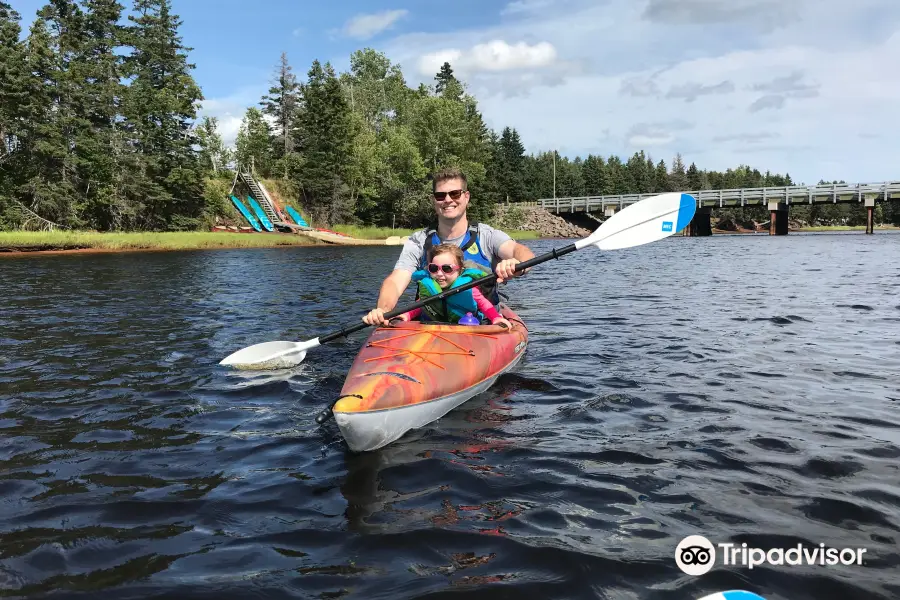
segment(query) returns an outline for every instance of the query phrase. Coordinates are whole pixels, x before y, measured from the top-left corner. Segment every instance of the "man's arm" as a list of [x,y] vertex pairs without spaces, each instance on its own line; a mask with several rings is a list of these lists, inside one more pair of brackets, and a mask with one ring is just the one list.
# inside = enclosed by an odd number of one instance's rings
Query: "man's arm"
[[516,242],[515,240],[510,239],[502,243],[497,254],[501,261],[497,265],[495,272],[498,277],[498,282],[502,282],[517,276],[521,276],[525,271],[515,273],[515,267],[518,262],[523,262],[532,258],[535,256],[531,250],[525,246]]
[[522,244],[517,243],[515,240],[510,239],[503,243],[499,249],[498,256],[502,259],[516,258],[520,263],[535,257],[534,253],[527,247]]
[[412,274],[408,271],[404,269],[398,269],[393,271],[385,279],[381,287],[376,307],[388,312],[395,308],[399,299],[410,283]]

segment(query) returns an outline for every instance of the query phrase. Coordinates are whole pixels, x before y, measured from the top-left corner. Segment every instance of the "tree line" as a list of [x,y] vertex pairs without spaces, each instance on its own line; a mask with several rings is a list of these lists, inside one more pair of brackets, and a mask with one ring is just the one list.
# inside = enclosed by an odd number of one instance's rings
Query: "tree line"
[[477,220],[490,220],[496,203],[556,196],[572,196],[791,185],[791,177],[741,166],[722,172],[703,170],[676,155],[669,166],[640,150],[624,161],[613,155],[570,159],[553,152],[527,153],[517,130],[509,126],[497,131],[487,126],[476,100],[445,62],[430,85],[408,86],[399,65],[369,47],[351,54],[349,70],[338,74],[329,62],[314,61],[301,82],[283,53],[270,89],[245,115],[233,149],[223,143],[215,117],[196,118],[204,96],[191,74],[194,67],[178,32],[181,22],[168,0],[132,0],[131,13],[123,20],[124,6],[115,0],[49,0],[21,41],[20,15],[4,0],[0,4],[0,229],[19,227],[34,217],[67,227],[103,230],[183,230],[208,228],[217,215],[228,214],[227,194],[236,168],[252,169],[261,178],[276,178],[319,226],[340,223],[419,226],[431,218],[429,171],[447,165],[462,167],[469,177],[472,200],[469,213]]

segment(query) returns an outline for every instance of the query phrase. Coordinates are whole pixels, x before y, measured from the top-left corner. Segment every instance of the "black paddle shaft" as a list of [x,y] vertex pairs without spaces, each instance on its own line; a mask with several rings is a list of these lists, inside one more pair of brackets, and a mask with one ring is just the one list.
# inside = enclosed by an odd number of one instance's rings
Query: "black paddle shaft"
[[[487,282],[497,279],[496,272],[491,275],[477,279],[458,287],[449,289],[441,293],[416,302],[407,306],[390,311],[384,315],[385,321],[423,306],[431,302],[436,301]],[[576,250],[576,246],[574,243],[558,249],[554,249],[542,255],[517,264],[515,268],[516,273],[551,259],[563,256]],[[320,344],[328,342],[341,337],[345,337],[349,334],[370,327],[366,323],[361,322],[320,338],[319,339]],[[330,406],[322,410],[315,420],[320,426],[334,416]]]
[[[497,279],[496,272],[486,276],[472,281],[458,287],[449,289],[438,294],[415,302],[404,307],[394,309],[383,316],[386,321],[432,302],[443,299],[457,293]],[[553,250],[542,255],[517,264],[514,271],[518,272],[549,260],[563,256],[576,250],[575,243]],[[319,344],[325,343],[369,327],[365,322],[360,322],[319,338]]]

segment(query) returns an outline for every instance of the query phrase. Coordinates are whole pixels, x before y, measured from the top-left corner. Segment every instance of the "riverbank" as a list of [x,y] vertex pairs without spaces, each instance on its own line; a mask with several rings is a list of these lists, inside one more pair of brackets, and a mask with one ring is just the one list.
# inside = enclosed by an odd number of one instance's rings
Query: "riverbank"
[[0,231],[0,255],[28,253],[93,252],[154,251],[230,248],[260,248],[284,246],[308,246],[323,245],[324,242],[305,236],[277,233],[173,232],[120,232],[115,233],[55,231],[40,232],[20,231]]
[[[0,257],[27,254],[99,253],[134,251],[159,251],[217,249],[266,248],[290,246],[363,245],[402,245],[408,235],[415,230],[346,226],[336,226],[333,230],[345,236],[338,236],[327,232],[311,231],[300,234],[270,233],[202,232],[75,232],[54,230],[41,232],[21,231],[0,231]],[[537,231],[509,231],[510,235],[518,240],[538,238]]]

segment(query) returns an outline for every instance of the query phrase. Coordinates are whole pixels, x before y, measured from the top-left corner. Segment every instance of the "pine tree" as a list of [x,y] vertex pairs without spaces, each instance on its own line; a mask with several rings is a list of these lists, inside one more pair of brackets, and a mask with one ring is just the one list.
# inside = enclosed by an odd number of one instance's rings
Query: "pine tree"
[[272,163],[272,150],[270,142],[271,136],[271,128],[259,109],[251,107],[246,112],[236,139],[236,158],[242,171],[251,171],[260,177],[269,177]]
[[263,108],[263,113],[272,117],[275,121],[275,135],[274,154],[276,158],[284,158],[294,151],[294,128],[300,101],[299,94],[300,86],[288,61],[287,54],[283,52],[276,76],[277,81],[269,90],[268,95],[264,95],[260,104]]
[[21,16],[7,3],[0,0],[0,166],[13,154],[19,142],[22,113],[21,108],[26,99],[26,72],[24,68],[25,56],[24,46],[19,40],[21,30],[19,22]]
[[130,224],[121,187],[123,154],[126,150],[122,133],[118,129],[119,103],[125,87],[120,83],[122,61],[116,52],[122,44],[122,28],[118,24],[124,6],[113,0],[84,0],[85,13],[83,23],[83,34],[73,67],[78,82],[80,106],[78,112],[85,120],[85,126],[80,129],[75,141],[80,178],[84,189],[80,215],[84,221],[101,230],[114,229]]
[[307,207],[312,213],[314,218],[329,224],[340,222],[354,212],[354,205],[349,184],[355,126],[349,103],[330,63],[321,64],[318,60],[314,60],[308,74],[308,82],[302,86],[303,105],[298,117],[298,128],[300,136],[300,148],[304,161],[299,173],[299,183]]
[[694,162],[692,162],[686,173],[687,185],[687,191],[699,191],[704,188],[700,173]]
[[501,199],[516,202],[525,200],[527,195],[524,178],[524,161],[525,149],[518,132],[510,127],[504,127],[499,142],[500,151],[499,158],[499,171]]
[[660,160],[655,169],[654,184],[654,193],[662,193],[671,191],[670,184],[669,175],[664,161]]
[[608,171],[604,159],[593,155],[589,154],[582,165],[583,177],[585,185],[585,194],[591,196],[597,196],[610,195],[613,193]]
[[133,12],[138,16],[128,16],[134,24],[129,31],[133,51],[126,61],[126,74],[132,76],[124,111],[132,141],[140,151],[141,178],[132,182],[132,193],[141,193],[145,196],[144,226],[151,228],[185,229],[197,227],[204,210],[201,166],[193,147],[197,142],[190,122],[196,118],[197,104],[203,97],[190,72],[195,66],[187,62],[187,53],[192,49],[182,45],[178,30],[180,19],[170,11],[170,0],[135,0]]
[[456,78],[449,62],[444,62],[439,71],[435,77],[435,91],[437,95],[448,99],[460,101],[464,93],[464,89],[460,81]]
[[671,172],[669,178],[669,189],[672,191],[688,191],[689,187],[684,164],[681,154],[678,152],[673,160]]
[[28,81],[25,66],[25,53],[24,46],[19,40],[21,30],[19,22],[21,16],[7,3],[0,0],[0,229],[8,221],[12,221],[14,217],[11,212],[12,204],[9,200],[15,196],[15,190],[21,179],[22,148],[24,131],[23,106],[26,101]]
[[75,137],[83,122],[76,114],[77,90],[69,68],[79,37],[80,12],[77,7],[61,0],[47,5],[38,11],[38,17],[32,24],[26,46],[27,90],[24,103],[21,107],[23,116],[22,139],[24,144],[21,183],[18,187],[18,200],[43,218],[62,225],[78,226],[82,224],[77,217],[77,202],[81,197],[81,190],[77,189],[76,161],[73,150]]
[[205,116],[197,128],[196,133],[200,150],[199,160],[202,168],[216,174],[225,169],[230,159],[230,154],[218,132],[218,118]]

